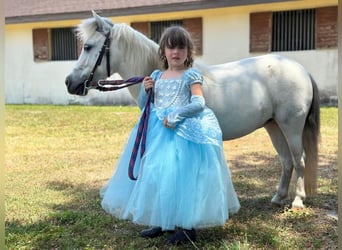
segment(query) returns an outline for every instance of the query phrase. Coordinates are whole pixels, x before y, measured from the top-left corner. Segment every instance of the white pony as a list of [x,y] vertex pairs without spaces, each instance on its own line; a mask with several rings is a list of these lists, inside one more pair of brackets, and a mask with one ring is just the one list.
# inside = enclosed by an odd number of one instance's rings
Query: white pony
[[[219,65],[207,66],[198,64],[194,65],[204,74],[205,80],[203,88],[207,106],[215,112],[223,132],[223,140],[228,140],[244,136],[262,127],[266,129],[280,158],[282,168],[282,172],[277,192],[272,199],[273,204],[281,205],[287,196],[293,168],[296,170],[296,186],[295,197],[292,203],[293,207],[304,207],[303,201],[307,194],[312,194],[316,192],[319,130],[320,124],[320,112],[318,90],[315,82],[308,72],[299,64],[286,58],[274,55],[265,55]],[[84,95],[84,87],[87,80],[97,81],[106,77],[106,67],[109,74],[118,73],[125,79],[134,76],[143,76],[148,75],[155,69],[160,67],[159,59],[157,53],[158,45],[127,25],[123,24],[114,24],[108,19],[99,16],[93,11],[93,18],[85,20],[78,27],[79,34],[84,44],[82,52],[73,70],[66,78],[65,83],[70,94]],[[140,88],[140,85],[128,87],[131,94],[136,100]],[[101,48],[106,43],[108,47],[109,54],[101,54],[107,61],[98,59]]]

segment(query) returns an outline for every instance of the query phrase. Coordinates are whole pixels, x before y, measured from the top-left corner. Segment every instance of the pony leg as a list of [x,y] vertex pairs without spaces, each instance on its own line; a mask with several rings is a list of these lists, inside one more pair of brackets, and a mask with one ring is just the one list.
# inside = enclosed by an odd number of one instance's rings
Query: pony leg
[[287,199],[289,186],[293,170],[293,163],[291,155],[286,139],[283,134],[277,123],[274,120],[269,122],[264,126],[269,135],[271,139],[272,143],[276,150],[279,156],[282,168],[281,177],[280,176],[279,186],[277,192],[272,199],[270,203],[277,205],[283,205],[285,197]]
[[[297,132],[302,131],[299,118],[295,123],[290,126],[284,124],[282,130],[286,137],[289,151],[291,155],[293,164],[296,172],[296,179],[295,177],[296,184],[295,197],[292,203],[292,207],[299,208],[304,208],[303,200],[305,199],[306,195],[304,183],[305,165],[303,145],[302,138],[302,133]],[[297,131],[292,131],[294,127]]]
[[301,137],[296,140],[297,139],[291,139],[294,141],[289,140],[289,144],[291,149],[292,149],[293,159],[296,172],[296,189],[295,198],[293,202],[292,203],[292,207],[297,208],[304,208],[303,200],[305,199],[306,195],[304,182],[304,178],[305,164],[303,150],[302,141]]
[[312,98],[310,107],[307,114],[302,114],[298,113],[298,116],[292,115],[295,119],[290,120],[280,119],[284,122],[279,125],[282,130],[287,140],[289,149],[291,153],[297,176],[296,177],[296,193],[294,201],[292,203],[292,207],[302,208],[304,207],[303,202],[307,194],[310,195],[315,193],[317,189],[318,144],[320,132],[320,103],[317,85],[310,74],[310,78],[312,86]]

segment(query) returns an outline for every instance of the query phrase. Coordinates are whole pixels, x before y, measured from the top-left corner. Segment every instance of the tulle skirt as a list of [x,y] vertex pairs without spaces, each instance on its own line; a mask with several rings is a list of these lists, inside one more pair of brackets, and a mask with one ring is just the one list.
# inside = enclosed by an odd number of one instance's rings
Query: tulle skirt
[[128,167],[134,143],[138,125],[133,128],[124,150],[118,162],[113,176],[101,190],[100,194],[102,198],[101,204],[104,210],[118,218],[130,220],[135,223],[150,226],[158,226],[165,230],[173,230],[177,227],[188,229],[223,225],[228,219],[230,214],[236,213],[239,209],[240,205],[232,183],[229,169],[221,146],[210,144],[195,143],[180,136],[173,130],[164,127],[162,122],[152,108],[149,120],[145,153],[143,157],[137,157],[134,172],[138,179],[134,181],[128,178]]

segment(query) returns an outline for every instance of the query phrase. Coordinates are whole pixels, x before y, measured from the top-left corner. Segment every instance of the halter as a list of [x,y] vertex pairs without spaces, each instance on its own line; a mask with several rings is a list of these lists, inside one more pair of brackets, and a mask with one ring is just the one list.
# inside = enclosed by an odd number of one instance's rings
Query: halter
[[110,33],[109,31],[106,35],[106,38],[103,45],[101,49],[98,57],[93,69],[89,75],[87,79],[84,83],[84,89],[83,94],[85,95],[87,90],[95,87],[92,83],[91,85],[93,78],[94,74],[98,66],[101,64],[104,54],[106,54],[106,63],[107,75],[109,78],[110,74],[110,49],[109,45],[110,39]]
[[95,71],[100,64],[101,64],[104,54],[106,54],[106,61],[107,77],[111,76],[110,75],[110,49],[109,45],[110,39],[109,37],[110,33],[109,31],[106,35],[106,39],[105,40],[93,69],[84,83],[84,86],[83,95],[86,95],[87,90],[92,89],[96,89],[100,91],[111,91],[120,89],[133,85],[140,83],[141,83],[144,77],[133,77],[126,80],[107,80],[101,79],[97,82],[92,82]]

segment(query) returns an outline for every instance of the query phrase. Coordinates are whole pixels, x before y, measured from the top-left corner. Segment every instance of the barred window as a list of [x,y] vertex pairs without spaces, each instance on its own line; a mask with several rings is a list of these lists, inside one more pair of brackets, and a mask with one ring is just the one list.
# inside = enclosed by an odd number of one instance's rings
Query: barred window
[[196,55],[202,55],[203,51],[203,26],[201,17],[192,18],[177,20],[170,20],[166,21],[166,20],[151,22],[134,22],[130,25],[135,29],[139,31],[157,43],[159,43],[160,38],[165,28],[175,25],[183,26],[187,30],[188,30],[194,42],[196,53]]
[[54,28],[56,29],[51,29],[51,60],[75,60],[78,58],[77,47],[77,39],[74,33],[72,28]]
[[77,60],[82,48],[81,42],[74,33],[74,28],[53,28],[51,29],[44,28],[40,29],[33,29],[32,33],[33,37],[34,61],[47,61],[51,60],[55,61],[68,60]]
[[315,9],[306,9],[304,10],[287,11],[275,12],[272,13],[272,44],[271,51],[289,51],[308,50],[315,49]]
[[152,22],[150,23],[151,33],[151,39],[157,43],[159,43],[159,41],[164,30],[169,27],[172,26],[176,25],[179,26],[183,26],[183,21],[181,20],[170,20],[168,21],[162,21]]

